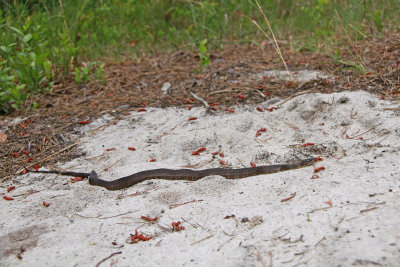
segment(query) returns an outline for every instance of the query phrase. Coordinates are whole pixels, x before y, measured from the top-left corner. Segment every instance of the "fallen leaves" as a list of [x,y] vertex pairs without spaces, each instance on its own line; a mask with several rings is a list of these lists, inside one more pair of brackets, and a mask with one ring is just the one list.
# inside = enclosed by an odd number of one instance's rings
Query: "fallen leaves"
[[137,230],[135,230],[135,234],[133,236],[131,233],[131,241],[134,243],[138,243],[140,241],[147,241],[151,239],[153,237],[146,237],[141,234],[138,234]]
[[172,230],[175,231],[180,231],[185,229],[185,227],[183,226],[181,226],[181,222],[179,221],[177,222],[172,222],[171,224],[173,228]]

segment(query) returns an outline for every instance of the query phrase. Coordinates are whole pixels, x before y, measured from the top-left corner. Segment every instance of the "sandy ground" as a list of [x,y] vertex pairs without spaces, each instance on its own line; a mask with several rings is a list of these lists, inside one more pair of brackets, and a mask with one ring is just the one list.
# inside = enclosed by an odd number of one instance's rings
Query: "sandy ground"
[[[102,266],[293,266],[376,266],[400,266],[400,121],[399,104],[380,99],[376,96],[361,91],[326,94],[305,94],[287,101],[272,99],[264,103],[261,108],[277,108],[271,111],[258,112],[255,106],[237,106],[234,113],[222,111],[211,114],[202,108],[184,109],[171,108],[159,109],[150,108],[145,112],[132,112],[114,125],[112,118],[106,116],[80,129],[85,136],[80,141],[80,149],[86,153],[84,157],[76,159],[59,167],[69,170],[89,172],[94,168],[102,179],[113,179],[143,170],[157,168],[188,168],[201,169],[221,166],[221,161],[225,161],[227,167],[249,167],[251,161],[259,166],[318,156],[324,159],[313,166],[290,171],[235,180],[228,180],[218,176],[205,177],[197,182],[157,180],[147,181],[119,191],[109,191],[100,187],[90,186],[86,181],[71,183],[70,177],[40,174],[27,174],[1,184],[2,195],[13,197],[13,201],[0,200],[0,266],[93,266],[112,254]],[[151,240],[132,243],[130,236],[136,231]],[[173,232],[171,223],[180,221],[184,229]],[[146,222],[140,216],[157,217],[157,222]],[[192,152],[202,147],[207,149],[194,157]],[[6,188],[13,185],[17,188],[6,194]],[[266,128],[260,135],[256,136],[258,129]],[[326,167],[315,174],[314,168]],[[50,203],[48,207],[43,206],[43,201]],[[134,152],[127,147],[136,147]]]

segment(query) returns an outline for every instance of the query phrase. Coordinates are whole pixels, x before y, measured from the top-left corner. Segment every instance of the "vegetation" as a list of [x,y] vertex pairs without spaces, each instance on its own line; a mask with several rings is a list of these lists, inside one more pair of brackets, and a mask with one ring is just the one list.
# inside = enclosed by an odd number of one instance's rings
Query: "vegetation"
[[[252,1],[201,0],[88,0],[8,0],[0,2],[0,111],[7,112],[14,108],[18,108],[32,94],[48,89],[56,78],[74,76],[77,83],[84,83],[93,78],[104,80],[103,64],[83,65],[83,62],[101,61],[107,58],[115,60],[132,59],[144,51],[150,53],[156,49],[171,49],[179,47],[189,47],[200,52],[202,62],[200,68],[207,66],[209,62],[207,49],[219,49],[230,43],[246,43],[257,42],[265,38],[252,22],[254,18],[263,29],[268,29],[262,16]],[[399,0],[258,0],[277,38],[290,39],[291,49],[296,50],[326,51],[341,42],[355,41],[371,36],[381,36],[385,30],[399,25],[400,4]],[[340,60],[340,54],[336,53],[331,56]]]

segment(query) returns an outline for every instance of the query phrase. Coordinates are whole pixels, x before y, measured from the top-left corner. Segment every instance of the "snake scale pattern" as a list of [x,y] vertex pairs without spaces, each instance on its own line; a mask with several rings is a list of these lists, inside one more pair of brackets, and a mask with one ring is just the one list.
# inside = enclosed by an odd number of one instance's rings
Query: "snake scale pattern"
[[123,189],[144,181],[152,179],[183,180],[196,181],[206,176],[215,175],[223,176],[228,179],[236,179],[259,175],[265,174],[269,174],[296,169],[312,165],[317,159],[313,157],[293,163],[262,166],[235,169],[221,168],[213,168],[201,170],[183,169],[157,169],[141,171],[115,180],[110,181],[99,179],[95,171],[90,173],[70,172],[66,172],[54,170],[48,171],[30,171],[34,173],[53,173],[62,175],[66,175],[85,178],[88,178],[91,185],[100,186],[110,190],[118,190]]

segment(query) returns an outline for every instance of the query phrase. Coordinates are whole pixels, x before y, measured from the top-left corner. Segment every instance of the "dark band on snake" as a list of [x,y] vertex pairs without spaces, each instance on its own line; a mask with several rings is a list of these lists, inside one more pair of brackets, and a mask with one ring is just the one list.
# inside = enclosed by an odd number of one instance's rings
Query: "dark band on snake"
[[215,175],[223,176],[228,179],[236,179],[259,175],[265,174],[269,174],[296,169],[306,167],[312,165],[316,160],[316,158],[312,157],[310,158],[293,163],[262,166],[235,169],[223,168],[213,168],[201,170],[183,169],[157,169],[141,171],[134,174],[111,181],[102,180],[98,178],[96,172],[92,171],[91,173],[71,172],[66,172],[54,170],[48,171],[30,171],[34,173],[51,173],[85,178],[89,178],[89,182],[91,185],[100,186],[110,190],[116,190],[123,189],[144,181],[152,179],[183,180],[196,181],[206,176]]

